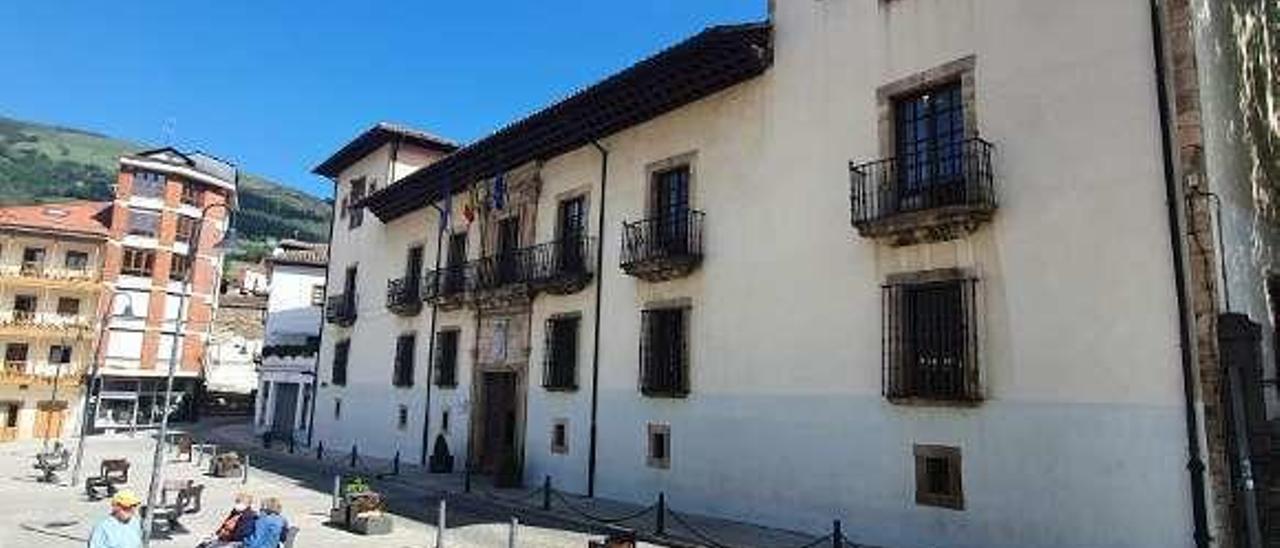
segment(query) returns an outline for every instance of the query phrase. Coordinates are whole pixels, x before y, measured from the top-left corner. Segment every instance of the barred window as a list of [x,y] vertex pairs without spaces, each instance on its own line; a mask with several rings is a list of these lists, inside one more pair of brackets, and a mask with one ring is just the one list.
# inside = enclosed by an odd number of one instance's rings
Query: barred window
[[441,387],[454,387],[458,384],[456,376],[459,334],[459,330],[442,330],[437,335],[437,354],[435,362],[435,385]]
[[544,357],[543,387],[549,390],[577,390],[577,365],[579,321],[578,316],[548,319],[546,329],[546,345]]
[[354,229],[362,225],[364,209],[356,205],[360,201],[365,197],[366,187],[366,181],[363,177],[351,181],[346,205],[349,215],[349,220],[348,229]]
[[347,378],[348,363],[350,346],[350,340],[343,340],[335,343],[334,352],[333,365],[331,375],[331,381],[334,385],[345,386]]
[[643,311],[640,356],[641,390],[644,395],[658,397],[683,397],[689,393],[689,375],[687,325],[688,308],[662,308]]
[[975,305],[976,279],[935,279],[926,281],[885,285],[884,290],[884,394],[890,400],[975,401],[982,399],[979,384]]
[[960,447],[934,445],[914,445],[916,491],[915,496],[917,505],[942,507],[957,510],[963,510],[964,506]]
[[411,387],[413,383],[414,357],[414,350],[416,338],[415,334],[410,333],[399,336],[397,340],[393,379],[393,385],[397,387]]

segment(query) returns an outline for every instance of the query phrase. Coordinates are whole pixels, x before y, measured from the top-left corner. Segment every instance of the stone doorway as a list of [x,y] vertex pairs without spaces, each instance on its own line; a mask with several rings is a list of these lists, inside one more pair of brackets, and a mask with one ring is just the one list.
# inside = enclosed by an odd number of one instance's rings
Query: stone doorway
[[515,453],[517,445],[517,435],[520,429],[517,402],[518,379],[516,372],[506,371],[483,372],[482,397],[482,409],[478,463],[482,473],[490,474],[499,473],[504,460],[510,456],[519,457]]

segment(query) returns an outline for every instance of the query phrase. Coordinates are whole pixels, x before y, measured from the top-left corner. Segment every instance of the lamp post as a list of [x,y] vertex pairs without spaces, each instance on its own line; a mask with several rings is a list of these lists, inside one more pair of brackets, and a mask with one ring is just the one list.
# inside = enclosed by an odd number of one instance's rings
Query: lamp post
[[[146,502],[147,511],[143,520],[143,547],[150,546],[157,492],[160,485],[161,470],[163,466],[164,446],[168,431],[169,416],[171,412],[173,386],[177,363],[180,356],[180,347],[185,340],[185,334],[187,310],[187,288],[183,287],[178,296],[177,317],[175,321],[175,337],[170,349],[164,403],[162,410],[160,427],[155,441],[150,479]],[[198,256],[200,248],[201,236],[209,211],[216,208],[223,208],[227,213],[227,226],[230,231],[231,208],[225,203],[214,203],[206,206],[202,209],[200,219],[188,241],[188,251],[192,261],[180,283],[185,287],[191,284],[194,273],[198,266]]]
[[[97,347],[90,359],[91,365],[90,379],[85,391],[85,397],[80,424],[80,433],[71,480],[71,486],[77,486],[82,466],[85,444],[92,419],[92,410],[95,406],[90,403],[97,403],[101,400],[93,397],[93,390],[100,384],[100,375],[99,358],[102,353],[102,345],[106,338],[106,334],[111,320],[130,320],[143,319],[134,313],[132,298],[129,294],[114,294],[106,312],[102,316],[100,323],[97,343]],[[123,297],[126,302],[122,314],[114,314],[115,305],[117,297]]]

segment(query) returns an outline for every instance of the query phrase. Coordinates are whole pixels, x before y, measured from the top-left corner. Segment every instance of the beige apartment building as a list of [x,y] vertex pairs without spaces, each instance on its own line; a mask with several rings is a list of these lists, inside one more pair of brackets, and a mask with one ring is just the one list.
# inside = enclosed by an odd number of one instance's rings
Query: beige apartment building
[[441,439],[458,466],[533,486],[548,476],[558,489],[645,504],[663,493],[672,508],[816,533],[841,518],[852,541],[882,546],[1232,546],[1270,529],[1269,422],[1274,364],[1277,220],[1269,198],[1280,175],[1274,150],[1276,106],[1244,100],[1275,67],[1252,65],[1257,4],[1244,1],[792,0],[771,3],[768,21],[713,27],[466,146],[386,123],[363,133],[314,170],[334,181],[336,201],[311,437],[329,449],[427,460]]
[[98,338],[99,308],[104,292],[101,270],[111,211],[109,202],[66,202],[35,205],[0,207],[0,344],[3,348],[3,368],[0,377],[0,441],[36,438],[56,439],[72,431],[79,422],[83,378],[90,366]]

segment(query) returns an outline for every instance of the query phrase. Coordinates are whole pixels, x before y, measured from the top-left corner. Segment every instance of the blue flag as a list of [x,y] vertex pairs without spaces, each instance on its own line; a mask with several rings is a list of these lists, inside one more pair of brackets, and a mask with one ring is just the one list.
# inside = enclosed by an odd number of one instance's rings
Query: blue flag
[[493,194],[492,199],[494,208],[500,210],[504,209],[506,198],[506,187],[504,175],[503,173],[499,173],[495,178],[493,185]]

